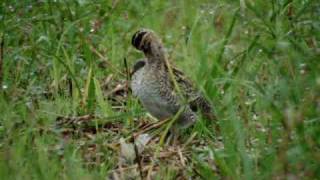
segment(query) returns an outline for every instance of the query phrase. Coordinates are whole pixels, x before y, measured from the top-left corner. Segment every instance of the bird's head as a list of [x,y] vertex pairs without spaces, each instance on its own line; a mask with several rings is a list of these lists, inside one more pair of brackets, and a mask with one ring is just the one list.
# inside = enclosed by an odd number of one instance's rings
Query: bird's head
[[144,52],[145,55],[150,58],[150,57],[155,58],[160,58],[164,57],[164,49],[163,45],[161,41],[153,31],[148,29],[142,29],[140,30],[139,30],[135,33],[134,34],[132,38],[132,45],[137,49]]

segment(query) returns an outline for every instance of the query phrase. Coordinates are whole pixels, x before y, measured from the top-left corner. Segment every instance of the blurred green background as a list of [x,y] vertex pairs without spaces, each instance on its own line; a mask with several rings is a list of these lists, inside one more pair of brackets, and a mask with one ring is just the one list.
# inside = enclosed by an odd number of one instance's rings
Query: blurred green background
[[[184,168],[176,168],[171,164],[155,158],[153,163],[159,167],[154,173],[154,179],[173,179],[190,177],[194,179],[316,179],[320,177],[320,6],[319,0],[220,0],[204,1],[179,0],[165,1],[159,0],[145,1],[141,0],[133,1],[126,0],[30,1],[2,0],[0,6],[1,69],[0,112],[0,178],[8,179],[106,179],[118,168],[118,152],[109,145],[118,142],[120,137],[129,137],[136,128],[140,120],[151,121],[135,98],[128,94],[120,96],[112,92],[117,86],[127,82],[125,58],[129,68],[143,55],[131,47],[131,37],[139,28],[149,28],[155,31],[162,39],[166,47],[170,61],[185,72],[203,92],[215,107],[220,129],[219,133],[212,128],[214,123],[201,120],[183,135],[186,140],[194,133],[196,141],[204,142],[200,148],[191,144],[188,150],[187,163]],[[57,127],[56,122],[58,117],[80,116],[88,114],[93,114],[103,117],[88,126],[95,128],[95,133],[84,132],[83,127],[73,127],[71,135],[66,128]],[[118,127],[117,133],[110,127],[99,130],[106,122]]]

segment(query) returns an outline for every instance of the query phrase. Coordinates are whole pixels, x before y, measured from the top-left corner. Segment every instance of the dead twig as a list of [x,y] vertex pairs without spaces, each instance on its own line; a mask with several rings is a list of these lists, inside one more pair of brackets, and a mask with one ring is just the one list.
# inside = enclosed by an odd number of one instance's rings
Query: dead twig
[[120,71],[111,64],[113,63],[110,63],[108,59],[104,56],[94,47],[93,43],[92,43],[90,38],[85,38],[85,40],[88,44],[90,48],[91,51],[104,61],[105,61],[106,64],[113,70],[123,76],[127,76],[122,72]]
[[136,164],[126,167],[119,167],[116,169],[110,170],[109,173],[114,173],[122,171],[126,171],[131,170],[137,168],[137,165]]
[[135,138],[133,138],[134,150],[135,150],[136,160],[138,164],[138,167],[141,180],[143,180],[143,170],[142,166],[141,157],[139,153],[138,148],[135,141]]
[[184,158],[180,147],[178,146],[177,152],[178,152],[179,157],[182,167],[185,167],[186,166]]
[[167,122],[171,120],[169,119],[167,119],[156,123],[150,124],[145,127],[142,127],[140,131],[134,134],[133,137],[135,138],[139,135],[144,133],[150,130],[161,126]]
[[102,88],[107,89],[113,77],[113,74],[110,74],[106,77],[108,78],[105,78],[102,84]]
[[88,115],[79,116],[73,117],[57,117],[56,121],[57,121],[59,125],[66,124],[80,124],[88,121],[92,119],[96,118],[96,116],[90,114]]
[[107,98],[108,97],[113,94],[119,91],[124,90],[124,92],[127,88],[127,85],[125,84],[118,84],[116,87],[106,94]]

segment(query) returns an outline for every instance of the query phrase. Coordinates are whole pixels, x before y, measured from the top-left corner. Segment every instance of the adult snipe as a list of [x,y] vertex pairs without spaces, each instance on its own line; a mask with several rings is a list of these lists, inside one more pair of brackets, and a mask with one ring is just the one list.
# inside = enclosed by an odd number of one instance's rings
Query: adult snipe
[[134,65],[131,84],[133,95],[139,98],[145,109],[153,116],[160,120],[174,117],[178,111],[180,113],[177,119],[176,124],[178,127],[185,128],[193,124],[197,119],[197,112],[198,110],[209,119],[213,119],[214,117],[211,106],[207,100],[196,90],[191,82],[185,78],[182,72],[174,68],[171,68],[167,61],[164,47],[161,41],[152,30],[142,29],[135,33],[132,38],[132,45],[137,49],[143,52],[145,56],[145,59],[139,61]]

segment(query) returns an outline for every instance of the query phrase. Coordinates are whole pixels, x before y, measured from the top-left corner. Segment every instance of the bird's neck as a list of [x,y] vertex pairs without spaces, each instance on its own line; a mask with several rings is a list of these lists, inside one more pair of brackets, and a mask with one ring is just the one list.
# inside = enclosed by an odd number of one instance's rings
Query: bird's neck
[[157,43],[153,44],[153,43],[149,46],[148,50],[144,52],[144,53],[147,58],[147,64],[153,66],[164,66],[166,62],[166,54],[163,45],[159,43],[159,44]]

